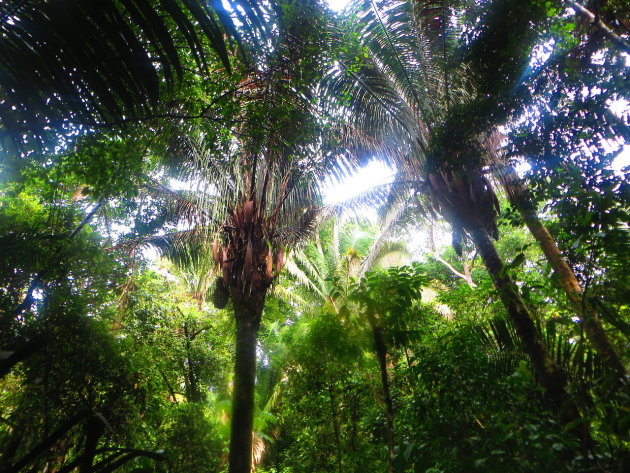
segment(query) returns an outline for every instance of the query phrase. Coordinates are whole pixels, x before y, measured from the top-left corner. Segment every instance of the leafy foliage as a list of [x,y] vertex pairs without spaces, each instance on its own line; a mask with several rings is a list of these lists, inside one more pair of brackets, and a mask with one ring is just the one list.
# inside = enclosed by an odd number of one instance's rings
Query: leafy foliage
[[[0,1],[0,122],[3,133],[0,186],[0,460],[2,471],[107,472],[224,472],[245,458],[260,472],[307,472],[622,471],[627,464],[629,413],[626,377],[629,329],[627,171],[611,167],[627,142],[627,11],[619,1],[589,3],[501,0],[478,2],[358,0],[339,16],[327,15],[319,1],[267,1],[125,0],[101,1]],[[396,179],[349,202],[354,210],[371,202],[382,206],[380,223],[346,221],[322,203],[322,182],[330,176],[341,178],[374,157],[396,165]],[[568,424],[549,395],[549,385],[510,310],[516,300],[527,315],[574,415]],[[545,224],[579,283],[579,303],[562,289],[558,274],[523,225],[532,215]],[[509,159],[530,165],[514,186],[532,188],[529,215],[495,189],[494,170],[502,179]],[[614,374],[586,330],[583,306],[593,308],[623,367]],[[432,229],[427,250],[410,253],[403,239],[422,240],[426,220],[441,229],[440,214],[453,225],[455,248],[443,248]],[[233,448],[239,424],[243,448]]]

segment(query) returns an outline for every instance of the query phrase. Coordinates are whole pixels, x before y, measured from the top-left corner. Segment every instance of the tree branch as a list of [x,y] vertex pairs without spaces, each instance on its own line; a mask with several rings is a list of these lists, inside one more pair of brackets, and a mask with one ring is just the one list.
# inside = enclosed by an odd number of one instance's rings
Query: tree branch
[[575,10],[577,15],[588,21],[593,27],[600,31],[603,35],[626,53],[630,54],[630,44],[624,39],[617,34],[600,19],[599,15],[596,15],[579,3],[573,0],[569,0],[568,4]]
[[[13,312],[13,316],[18,316],[33,304],[34,298],[33,293],[41,283],[43,279],[50,270],[52,266],[62,256],[64,252],[62,247],[52,258],[47,266],[34,277],[26,292],[24,299]],[[69,236],[69,240],[74,239],[87,223],[88,224],[103,204],[104,200],[101,196],[94,207]]]
[[429,230],[429,236],[431,252],[432,257],[436,260],[441,263],[449,269],[452,273],[461,278],[472,288],[476,287],[476,285],[470,276],[464,274],[458,271],[449,263],[445,260],[437,253],[436,248],[434,233],[434,227],[432,223]]

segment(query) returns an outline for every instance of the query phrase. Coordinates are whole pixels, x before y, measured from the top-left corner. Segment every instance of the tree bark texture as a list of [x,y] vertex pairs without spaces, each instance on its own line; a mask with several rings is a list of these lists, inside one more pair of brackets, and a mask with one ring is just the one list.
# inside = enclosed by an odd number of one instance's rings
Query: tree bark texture
[[231,433],[229,457],[229,473],[250,473],[252,464],[252,441],[254,410],[254,402],[256,367],[256,353],[257,337],[266,294],[266,290],[245,294],[234,288],[232,294],[236,324],[236,347],[232,404]]
[[516,206],[530,231],[539,244],[545,256],[558,278],[560,284],[573,308],[581,318],[584,331],[593,347],[601,357],[605,366],[619,378],[625,378],[627,371],[604,329],[599,315],[592,303],[585,295],[572,269],[568,264],[550,233],[538,217],[537,213],[529,198],[527,189],[517,181],[518,177],[510,175],[506,179],[505,186],[511,201]]

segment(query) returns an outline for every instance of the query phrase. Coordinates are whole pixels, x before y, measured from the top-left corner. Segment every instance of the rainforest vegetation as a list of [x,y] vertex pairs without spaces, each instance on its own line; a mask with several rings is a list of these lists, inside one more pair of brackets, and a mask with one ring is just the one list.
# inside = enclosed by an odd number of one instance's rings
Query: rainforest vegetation
[[[0,473],[134,473],[621,472],[630,470],[630,179],[630,5],[624,0],[354,0],[337,12],[322,0],[1,0],[0,5]],[[365,166],[391,176],[340,200]]]

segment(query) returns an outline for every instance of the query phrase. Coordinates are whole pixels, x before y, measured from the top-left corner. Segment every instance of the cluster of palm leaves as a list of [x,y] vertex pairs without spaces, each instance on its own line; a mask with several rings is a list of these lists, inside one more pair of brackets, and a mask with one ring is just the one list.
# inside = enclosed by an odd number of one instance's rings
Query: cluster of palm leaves
[[0,7],[0,48],[1,52],[0,117],[2,135],[9,141],[24,147],[33,139],[51,138],[54,133],[72,133],[91,128],[96,124],[119,123],[147,115],[172,112],[174,104],[168,105],[168,93],[178,85],[187,71],[199,71],[212,80],[215,54],[227,71],[231,69],[230,50],[240,47],[244,36],[260,36],[267,25],[265,21],[266,10],[260,2],[247,0],[236,2],[185,0],[162,0],[154,2],[136,0],[92,2],[88,0],[4,1]]

